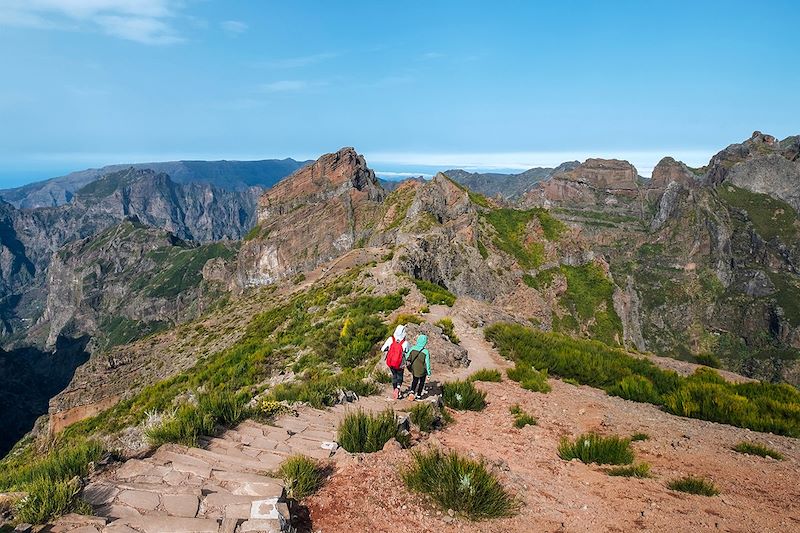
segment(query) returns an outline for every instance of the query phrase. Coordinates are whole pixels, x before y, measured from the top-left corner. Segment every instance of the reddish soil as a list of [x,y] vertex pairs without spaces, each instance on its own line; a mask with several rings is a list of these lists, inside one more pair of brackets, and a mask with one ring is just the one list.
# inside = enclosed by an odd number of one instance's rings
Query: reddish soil
[[[679,532],[705,529],[735,532],[800,531],[800,440],[753,432],[731,426],[673,416],[653,406],[607,396],[603,391],[584,386],[578,387],[551,378],[552,392],[544,394],[527,391],[511,381],[477,384],[488,392],[489,406],[482,412],[455,413],[456,422],[445,430],[433,433],[427,443],[486,460],[507,488],[523,503],[518,514],[509,518],[475,522],[457,516],[453,519],[422,496],[406,490],[397,470],[411,458],[409,450],[387,451],[364,455],[339,465],[325,486],[307,502],[314,532],[432,532],[629,531],[638,530]],[[587,431],[628,436],[636,432],[648,433],[650,440],[632,443],[637,461],[651,464],[654,479],[611,477],[600,466],[560,460],[556,451],[561,436],[574,436]],[[687,475],[702,476],[712,481],[722,493],[717,497],[705,497],[667,490],[667,481]],[[500,366],[497,354],[459,319],[456,332],[468,342],[471,355],[485,367],[488,356]],[[735,453],[730,447],[744,440],[765,444],[786,455],[782,461]],[[508,407],[516,403],[538,419],[538,425],[515,430]]]

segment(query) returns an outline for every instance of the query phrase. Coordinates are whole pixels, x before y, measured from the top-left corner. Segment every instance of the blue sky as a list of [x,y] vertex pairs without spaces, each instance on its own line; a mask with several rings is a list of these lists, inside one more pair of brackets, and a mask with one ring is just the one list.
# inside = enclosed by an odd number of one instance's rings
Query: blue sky
[[121,162],[179,159],[254,159],[278,157],[312,158],[343,146],[355,146],[382,173],[426,172],[456,166],[490,169],[518,169],[599,155],[631,159],[644,175],[662,155],[673,155],[699,165],[718,149],[747,137],[756,128],[780,137],[800,133],[800,70],[797,66],[799,4],[793,1],[751,2],[617,2],[429,1],[383,2],[167,0],[0,0],[0,185],[8,186],[88,167]]

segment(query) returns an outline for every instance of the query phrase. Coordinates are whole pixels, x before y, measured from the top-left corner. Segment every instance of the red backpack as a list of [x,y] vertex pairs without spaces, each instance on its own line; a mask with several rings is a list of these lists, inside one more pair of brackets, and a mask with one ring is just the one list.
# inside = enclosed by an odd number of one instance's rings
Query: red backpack
[[398,369],[402,368],[403,352],[402,342],[398,342],[392,335],[392,342],[389,348],[386,358],[386,363],[388,367],[394,369]]

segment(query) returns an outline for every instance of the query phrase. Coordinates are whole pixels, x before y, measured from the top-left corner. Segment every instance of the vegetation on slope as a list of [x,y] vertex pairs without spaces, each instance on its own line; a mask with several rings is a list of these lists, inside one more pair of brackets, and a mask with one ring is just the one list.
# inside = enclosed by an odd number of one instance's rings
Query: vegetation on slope
[[543,242],[533,239],[527,229],[530,222],[535,218],[539,220],[545,240],[556,240],[562,235],[566,228],[564,224],[555,218],[546,209],[538,208],[523,211],[514,209],[503,208],[489,211],[482,215],[494,229],[495,233],[493,243],[499,249],[515,258],[521,267],[526,270],[539,267],[544,261],[544,246]]
[[746,213],[754,228],[762,238],[769,241],[776,237],[786,244],[792,243],[797,238],[797,228],[795,224],[797,217],[797,213],[789,204],[765,194],[757,193],[728,184],[724,184],[716,189],[720,197],[731,206]]
[[455,302],[456,296],[440,285],[416,278],[411,279],[426,299],[429,305],[446,305],[451,307]]
[[392,438],[402,441],[407,440],[398,428],[398,420],[394,412],[390,408],[378,414],[372,414],[359,410],[346,415],[340,423],[337,432],[337,442],[346,450],[352,453],[372,453],[382,450],[385,444]]
[[634,401],[650,401],[677,415],[729,424],[754,430],[796,437],[800,436],[800,391],[789,385],[755,382],[734,384],[726,381],[712,369],[700,368],[693,376],[683,377],[672,371],[662,370],[649,360],[632,356],[626,352],[599,342],[572,338],[558,334],[541,332],[514,324],[496,324],[486,329],[486,337],[496,345],[501,354],[510,359],[536,368],[547,369],[553,374],[603,389],[609,392]]
[[407,486],[412,490],[426,494],[443,509],[451,509],[473,520],[503,517],[512,514],[519,505],[487,469],[483,462],[476,461],[462,457],[455,452],[445,453],[437,449],[412,452],[412,464],[402,471],[402,476]]

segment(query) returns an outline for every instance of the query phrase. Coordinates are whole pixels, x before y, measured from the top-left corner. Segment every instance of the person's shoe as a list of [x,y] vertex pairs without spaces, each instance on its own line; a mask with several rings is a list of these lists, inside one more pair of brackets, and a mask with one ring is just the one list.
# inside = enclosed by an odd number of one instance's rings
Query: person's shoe
[[400,389],[398,388],[394,388],[393,391],[393,399],[398,401]]
[[415,397],[413,393],[409,393],[408,398],[409,401],[415,401]]

